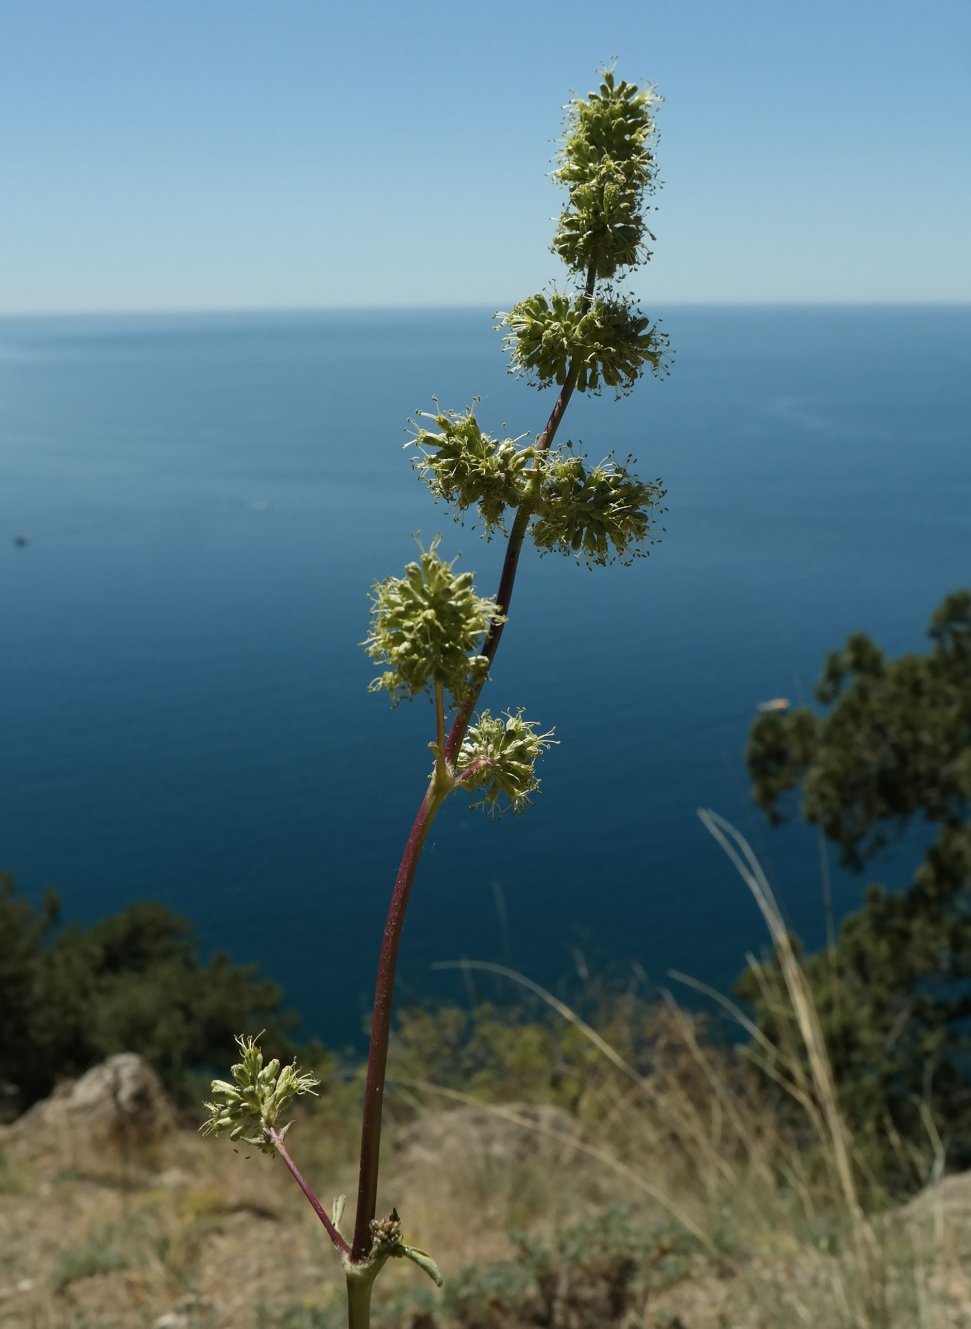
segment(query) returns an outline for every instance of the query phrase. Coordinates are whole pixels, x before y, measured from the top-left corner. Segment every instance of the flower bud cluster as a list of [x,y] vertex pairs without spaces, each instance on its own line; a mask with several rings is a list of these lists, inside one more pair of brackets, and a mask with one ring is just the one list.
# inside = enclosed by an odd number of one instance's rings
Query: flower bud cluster
[[396,1209],[393,1208],[389,1217],[382,1219],[372,1219],[369,1226],[372,1238],[371,1258],[397,1253],[402,1244],[402,1225]]
[[605,72],[598,92],[572,102],[568,109],[568,129],[555,178],[569,188],[569,205],[562,213],[552,248],[574,272],[585,272],[593,263],[599,277],[611,278],[619,268],[630,267],[648,256],[642,247],[645,228],[642,213],[642,195],[653,187],[654,157],[651,145],[655,135],[652,108],[659,99],[653,89],[642,90],[624,81],[617,83],[611,71]]
[[483,795],[472,807],[482,807],[490,814],[500,813],[499,800],[504,795],[515,814],[523,811],[531,802],[529,795],[540,789],[535,767],[538,757],[553,743],[552,732],[538,733],[538,723],[524,720],[522,709],[513,714],[508,714],[504,719],[485,710],[469,728],[456,762],[462,785],[467,788],[481,790]]
[[509,312],[500,315],[501,325],[510,329],[502,344],[510,354],[510,372],[524,374],[539,387],[565,383],[572,364],[578,364],[576,386],[579,391],[598,393],[603,385],[613,389],[618,397],[631,391],[646,362],[655,374],[663,371],[668,338],[633,308],[628,300],[612,295],[588,301],[582,296],[554,292],[549,298],[543,293],[535,294],[516,304]]
[[385,1219],[372,1219],[369,1226],[372,1242],[367,1265],[373,1269],[378,1268],[390,1257],[407,1259],[419,1266],[439,1287],[443,1286],[444,1280],[436,1262],[423,1250],[406,1244],[402,1238],[402,1225],[396,1209],[392,1209],[389,1217]]
[[505,621],[495,602],[475,595],[472,573],[455,573],[453,564],[438,558],[436,537],[428,550],[421,552],[419,561],[408,564],[402,578],[391,577],[373,586],[370,630],[363,644],[371,660],[389,667],[370,684],[370,690],[387,689],[395,705],[402,697],[413,697],[438,683],[460,702],[488,670],[488,661],[477,649],[492,620]]
[[210,1086],[214,1101],[204,1104],[210,1115],[201,1130],[206,1134],[228,1134],[231,1140],[242,1140],[269,1153],[274,1152],[269,1130],[276,1128],[282,1135],[289,1128],[276,1126],[279,1116],[298,1095],[314,1092],[319,1080],[311,1074],[299,1072],[296,1062],[283,1066],[276,1057],[264,1065],[257,1038],[240,1035],[236,1040],[242,1054],[242,1061],[231,1068],[233,1083],[215,1079]]
[[657,509],[666,492],[658,482],[647,485],[611,457],[591,468],[580,456],[557,450],[545,455],[536,509],[538,516],[531,528],[532,539],[541,551],[571,552],[592,564],[605,565],[616,558],[626,564],[647,553],[643,542],[653,542],[650,533],[650,510]]
[[414,440],[419,453],[414,464],[434,496],[453,504],[460,512],[476,507],[489,535],[502,526],[505,509],[517,507],[525,489],[525,472],[534,454],[532,447],[517,447],[517,440],[498,440],[482,432],[471,408],[464,415],[453,412],[417,412],[418,418],[433,421],[440,433],[417,425]]

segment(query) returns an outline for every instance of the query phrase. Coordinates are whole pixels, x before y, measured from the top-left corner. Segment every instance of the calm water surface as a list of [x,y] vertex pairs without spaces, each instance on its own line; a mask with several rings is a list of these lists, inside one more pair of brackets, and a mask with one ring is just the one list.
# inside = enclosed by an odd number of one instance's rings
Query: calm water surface
[[[32,896],[55,883],[67,918],[89,921],[136,898],[159,898],[195,920],[207,948],[221,946],[281,981],[311,1030],[338,1044],[360,1025],[396,859],[422,791],[432,716],[424,702],[398,708],[367,692],[367,587],[414,556],[414,533],[436,534],[493,590],[502,553],[434,507],[401,451],[408,416],[437,394],[444,406],[464,407],[477,394],[485,427],[517,434],[542,427],[550,402],[507,378],[487,311],[0,321],[1,863]],[[763,938],[756,910],[694,813],[706,804],[739,822],[763,856],[795,928],[813,945],[824,935],[819,856],[811,831],[769,832],[749,804],[742,752],[757,701],[780,694],[806,702],[825,653],[861,627],[892,651],[919,649],[930,613],[946,591],[971,582],[971,312],[967,309],[680,309],[663,316],[678,355],[669,381],[646,380],[628,400],[577,401],[563,428],[592,454],[635,452],[645,477],[662,476],[669,490],[665,540],[636,567],[588,570],[527,552],[487,702],[494,710],[522,705],[560,738],[543,765],[544,795],[526,817],[489,825],[455,799],[437,824],[415,893],[400,964],[404,992],[465,994],[464,980],[430,966],[462,957],[508,962],[551,985],[572,973],[643,970],[658,983],[675,967],[724,988]],[[875,865],[870,875],[902,883],[914,862],[906,849]],[[837,914],[859,901],[861,882],[834,874]]]

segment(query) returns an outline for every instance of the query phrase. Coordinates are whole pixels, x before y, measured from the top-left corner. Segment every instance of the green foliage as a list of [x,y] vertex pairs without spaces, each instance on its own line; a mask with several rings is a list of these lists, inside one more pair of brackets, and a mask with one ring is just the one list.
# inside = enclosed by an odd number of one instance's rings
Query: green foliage
[[[892,893],[870,885],[861,909],[844,922],[834,949],[805,960],[842,1103],[854,1132],[871,1142],[877,1168],[894,1184],[910,1179],[900,1153],[891,1158],[876,1145],[888,1122],[906,1140],[927,1146],[927,1112],[937,1121],[951,1163],[971,1162],[971,822],[971,593],[962,590],[947,597],[932,619],[929,651],[889,660],[865,634],[852,635],[843,651],[830,654],[816,694],[831,710],[825,717],[805,710],[761,717],[752,729],[747,756],[758,803],[778,821],[778,802],[788,790],[801,787],[803,815],[839,846],[845,863],[859,868],[917,815],[940,829],[906,891]],[[774,1042],[793,1045],[792,1014],[784,997],[777,964],[773,961],[744,977],[738,990],[755,1002],[758,1023]]]
[[492,620],[505,621],[495,602],[475,595],[472,573],[454,573],[454,561],[448,564],[437,556],[437,538],[428,550],[422,550],[419,563],[409,563],[402,578],[391,577],[373,587],[371,627],[364,644],[370,659],[390,667],[370,684],[372,692],[386,688],[395,704],[404,696],[413,697],[435,685],[443,686],[456,700],[462,700],[483,677],[489,662],[476,651]]
[[16,895],[11,877],[0,877],[0,1042],[0,1080],[14,1084],[21,1108],[50,1093],[59,1078],[82,1073],[93,1063],[118,1051],[135,1050],[152,1064],[172,1091],[182,1094],[187,1073],[219,1063],[226,1043],[245,1022],[271,1026],[278,1041],[287,1047],[286,1022],[277,1016],[283,995],[276,985],[258,977],[258,967],[236,965],[222,952],[203,964],[195,954],[196,938],[191,924],[159,903],[139,902],[84,929],[74,926],[57,931],[57,897],[50,893],[40,910]]
[[414,1006],[399,1011],[391,1047],[389,1076],[393,1080],[422,1082],[432,1077],[437,1085],[466,1092],[485,1102],[512,1100],[535,1102],[552,1101],[551,1081],[561,1060],[557,1053],[557,1030],[546,1021],[525,1019],[523,1013],[485,1003],[472,1010],[446,1004],[434,1007]]
[[15,1196],[31,1193],[33,1186],[28,1171],[22,1165],[18,1163],[7,1149],[0,1147],[0,1196]]
[[484,711],[470,726],[456,762],[463,787],[482,791],[482,796],[472,807],[481,807],[493,815],[501,810],[500,799],[504,797],[515,814],[523,811],[530,803],[529,795],[537,791],[540,783],[535,772],[536,761],[552,743],[552,732],[538,733],[538,723],[523,719],[522,709],[503,718]]
[[[966,1166],[971,1160],[971,1043],[968,1022],[971,1017],[971,827],[945,828],[906,890],[891,893],[876,884],[868,887],[862,908],[845,920],[834,948],[802,959],[814,997],[842,1107],[853,1131],[882,1179],[892,1186],[922,1184],[927,1172],[919,1160],[929,1150],[928,1115],[935,1121],[951,1165]],[[774,959],[743,976],[738,993],[754,1001],[759,1026],[777,1046],[798,1046],[793,1015]],[[887,1126],[917,1147],[917,1152],[887,1150]]]
[[99,1275],[106,1275],[131,1268],[132,1259],[131,1254],[125,1250],[122,1234],[112,1227],[108,1227],[80,1244],[69,1249],[61,1255],[50,1271],[50,1284],[55,1294],[63,1294],[72,1283]]
[[[537,1105],[553,1104],[582,1119],[601,1121],[605,1103],[616,1102],[629,1090],[630,1078],[608,1061],[581,1029],[544,1005],[502,1006],[485,1001],[470,1008],[448,1004],[407,1007],[398,1013],[391,1052],[389,1077],[407,1084],[432,1080],[439,1088],[463,1092],[486,1104],[521,1102]],[[634,1073],[648,1075],[662,1062],[672,1070],[680,1040],[661,1007],[635,995],[590,991],[582,996],[583,1017]]]
[[428,1329],[518,1329],[523,1325],[571,1326],[575,1329],[591,1329],[640,1323],[639,1315],[649,1298],[695,1275],[702,1261],[698,1242],[678,1226],[670,1223],[649,1224],[629,1209],[618,1206],[543,1238],[524,1233],[511,1234],[517,1250],[513,1258],[482,1265],[466,1265],[449,1279],[442,1298],[434,1300],[419,1293],[411,1302],[412,1323],[426,1325]]
[[955,826],[966,819],[971,801],[971,592],[963,589],[948,596],[935,614],[928,632],[933,644],[929,651],[887,660],[880,648],[861,632],[850,637],[843,651],[830,653],[816,691],[820,701],[833,709],[825,719],[803,708],[788,714],[764,714],[753,726],[746,756],[758,805],[779,820],[779,801],[787,791],[801,786],[803,817],[819,826],[841,850],[846,864],[857,868],[889,839],[891,827],[899,828],[919,813],[929,822]]
[[0,1031],[0,1082],[7,1081],[19,1087],[11,1073],[19,1047],[25,1036],[25,1021],[32,1008],[36,983],[36,962],[45,940],[58,922],[59,900],[53,892],[47,891],[40,909],[35,908],[29,901],[17,898],[12,877],[0,873]]

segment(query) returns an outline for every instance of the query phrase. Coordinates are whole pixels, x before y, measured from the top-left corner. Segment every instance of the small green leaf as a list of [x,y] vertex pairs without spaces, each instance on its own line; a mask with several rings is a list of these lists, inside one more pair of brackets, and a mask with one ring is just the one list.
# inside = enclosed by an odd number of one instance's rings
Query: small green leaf
[[393,1253],[397,1256],[410,1260],[421,1268],[433,1281],[439,1287],[443,1286],[445,1280],[433,1258],[424,1251],[401,1243]]

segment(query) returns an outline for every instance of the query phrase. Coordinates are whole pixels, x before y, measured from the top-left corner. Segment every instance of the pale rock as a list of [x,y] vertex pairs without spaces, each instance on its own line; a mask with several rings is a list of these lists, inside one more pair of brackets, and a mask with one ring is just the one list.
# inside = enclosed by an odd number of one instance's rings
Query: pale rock
[[172,1132],[177,1122],[174,1110],[155,1071],[136,1053],[120,1053],[93,1067],[76,1080],[63,1082],[49,1098],[36,1104],[8,1128],[23,1152],[33,1155],[55,1153],[77,1166],[101,1165],[157,1144]]

